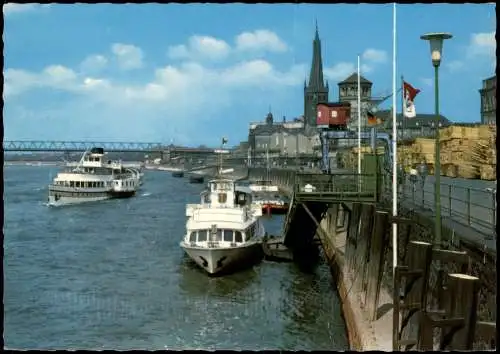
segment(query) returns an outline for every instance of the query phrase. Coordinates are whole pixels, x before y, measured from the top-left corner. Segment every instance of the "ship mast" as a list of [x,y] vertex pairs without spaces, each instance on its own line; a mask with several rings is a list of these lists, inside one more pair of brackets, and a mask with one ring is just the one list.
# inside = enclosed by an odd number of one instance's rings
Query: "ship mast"
[[84,159],[87,154],[88,153],[90,149],[87,149],[83,154],[80,160],[74,170],[75,171],[80,171],[80,168],[83,164]]

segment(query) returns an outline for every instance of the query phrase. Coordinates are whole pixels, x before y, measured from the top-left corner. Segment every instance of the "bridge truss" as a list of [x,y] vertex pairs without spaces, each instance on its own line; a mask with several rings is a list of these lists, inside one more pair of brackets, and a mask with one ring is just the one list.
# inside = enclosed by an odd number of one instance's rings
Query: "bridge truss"
[[94,147],[101,147],[108,152],[161,152],[169,149],[160,143],[117,142],[100,142],[78,141],[3,141],[3,150],[6,152],[82,152]]

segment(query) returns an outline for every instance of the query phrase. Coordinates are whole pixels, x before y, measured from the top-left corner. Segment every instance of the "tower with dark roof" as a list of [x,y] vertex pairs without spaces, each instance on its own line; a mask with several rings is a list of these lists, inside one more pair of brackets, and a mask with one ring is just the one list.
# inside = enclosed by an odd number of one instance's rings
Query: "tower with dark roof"
[[[339,91],[339,102],[349,102],[351,106],[351,115],[348,124],[348,129],[357,129],[358,115],[358,88],[357,84],[358,80],[358,75],[356,72],[351,74],[348,78],[338,83]],[[371,107],[372,101],[372,83],[360,74],[361,100],[361,125],[363,130],[366,126],[367,122],[366,113],[369,107]]]
[[305,126],[312,127],[316,127],[316,107],[318,103],[327,103],[328,101],[329,87],[327,82],[326,85],[323,76],[323,71],[321,49],[321,42],[319,36],[317,22],[316,27],[315,37],[313,41],[313,52],[312,63],[310,72],[308,85],[306,85],[306,81],[304,81],[304,118]]

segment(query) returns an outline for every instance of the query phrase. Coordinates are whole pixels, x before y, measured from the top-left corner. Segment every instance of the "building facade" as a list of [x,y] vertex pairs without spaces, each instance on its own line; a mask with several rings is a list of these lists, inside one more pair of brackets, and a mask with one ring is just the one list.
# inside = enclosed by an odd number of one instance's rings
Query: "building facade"
[[[358,73],[353,73],[346,79],[338,83],[339,91],[339,102],[350,102],[351,110],[350,118],[348,122],[348,130],[357,130],[358,124]],[[361,126],[362,130],[366,129],[367,123],[367,112],[372,106],[372,83],[361,75],[360,76],[361,95],[360,99],[361,103]]]
[[251,156],[255,157],[264,156],[267,152],[271,155],[282,155],[295,156],[312,154],[317,150],[317,146],[320,145],[319,136],[316,127],[316,108],[318,103],[328,103],[329,89],[328,83],[324,80],[321,49],[321,43],[317,26],[313,43],[313,51],[311,68],[308,82],[304,80],[304,111],[302,120],[296,119],[287,123],[285,119],[281,122],[274,122],[273,115],[269,112],[264,122],[250,123],[248,140]]
[[479,91],[481,99],[481,124],[491,124],[496,125],[496,75],[487,79],[483,80],[483,86]]
[[[433,114],[418,114],[413,118],[405,118],[401,113],[397,113],[396,118],[398,140],[411,140],[417,138],[434,138],[436,135],[436,130],[440,128],[449,126],[452,124],[445,116],[440,115],[438,124],[436,128],[436,116]],[[392,134],[392,110],[382,110],[376,113],[377,117],[380,118],[385,122],[384,126],[384,130]]]
[[270,156],[285,155],[292,157],[298,156],[302,154],[312,154],[314,145],[319,144],[319,137],[314,131],[310,131],[305,128],[304,122],[298,121],[287,122],[285,121],[277,123],[273,121],[273,117],[270,111],[266,117],[266,124],[251,123],[249,131],[249,138],[248,142],[252,157],[264,157],[268,152]]

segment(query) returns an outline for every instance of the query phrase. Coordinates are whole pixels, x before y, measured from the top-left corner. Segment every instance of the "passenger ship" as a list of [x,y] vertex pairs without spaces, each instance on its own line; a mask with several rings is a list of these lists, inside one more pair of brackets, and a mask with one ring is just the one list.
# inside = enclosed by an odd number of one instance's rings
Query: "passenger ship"
[[186,208],[186,214],[188,218],[186,226],[187,232],[180,245],[191,259],[207,272],[212,275],[228,272],[254,264],[263,258],[262,238],[265,234],[265,230],[259,218],[262,214],[262,208],[252,205],[251,192],[248,187],[238,186],[231,180],[222,178],[209,181],[207,190],[202,193],[200,204],[188,204]]
[[126,168],[119,162],[109,160],[106,162],[103,161],[105,154],[103,148],[93,148],[84,153],[76,167],[72,167],[73,164],[69,163],[66,171],[60,173],[54,178],[53,183],[49,185],[49,192],[48,201],[49,205],[61,205],[103,200],[107,199],[131,197],[135,194],[141,183],[141,171],[134,168]]

